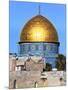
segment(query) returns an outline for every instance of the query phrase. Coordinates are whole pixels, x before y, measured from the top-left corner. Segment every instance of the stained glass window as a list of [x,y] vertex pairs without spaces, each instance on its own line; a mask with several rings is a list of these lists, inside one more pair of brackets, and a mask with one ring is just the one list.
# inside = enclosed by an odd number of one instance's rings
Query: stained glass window
[[46,50],[46,45],[44,45],[43,48],[43,50]]
[[31,45],[28,45],[28,51],[32,50],[31,49]]
[[36,45],[36,50],[38,50],[38,45]]

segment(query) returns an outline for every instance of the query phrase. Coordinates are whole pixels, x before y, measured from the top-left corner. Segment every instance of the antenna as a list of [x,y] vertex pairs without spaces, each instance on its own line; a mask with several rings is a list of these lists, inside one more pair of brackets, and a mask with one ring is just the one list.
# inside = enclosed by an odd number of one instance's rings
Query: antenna
[[40,14],[40,3],[38,8],[39,10],[39,16]]

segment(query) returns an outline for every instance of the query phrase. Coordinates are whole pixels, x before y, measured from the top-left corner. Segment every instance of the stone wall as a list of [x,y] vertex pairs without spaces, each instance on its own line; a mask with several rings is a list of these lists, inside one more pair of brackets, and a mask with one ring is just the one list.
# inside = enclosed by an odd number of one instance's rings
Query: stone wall
[[29,71],[38,71],[42,72],[44,67],[44,62],[42,60],[39,62],[34,62],[34,61],[30,59],[29,61],[26,61],[26,70]]
[[15,71],[16,63],[16,58],[14,57],[10,57],[9,60],[9,71]]
[[[16,88],[28,88],[41,87],[55,86],[59,86],[62,85],[62,86],[66,84],[64,77],[65,78],[64,72],[65,73],[66,72],[60,71],[52,72],[54,71],[48,72],[44,72],[44,75],[42,75],[43,74],[39,71],[17,71],[15,72],[10,72],[10,78],[9,82],[10,80],[9,86],[10,88],[14,88],[14,80],[16,80]],[[43,76],[46,76],[44,79]],[[62,80],[59,79],[62,78]],[[42,78],[40,77],[42,76]]]
[[[9,73],[9,88],[11,89],[16,88],[20,89],[18,88],[27,88],[42,87],[55,86],[66,85],[66,72],[62,71],[58,71],[52,70],[54,71],[43,72],[44,65],[44,61],[40,59],[39,61],[39,59],[35,60],[37,58],[32,57],[34,58],[34,60],[32,59],[27,59],[27,60],[23,62],[22,60],[16,60],[16,58],[14,57],[10,57],[10,61],[9,70],[10,68]],[[25,65],[26,69],[25,70],[21,70],[21,69],[16,71],[16,69],[15,71],[16,66],[20,66],[21,68],[21,65]]]

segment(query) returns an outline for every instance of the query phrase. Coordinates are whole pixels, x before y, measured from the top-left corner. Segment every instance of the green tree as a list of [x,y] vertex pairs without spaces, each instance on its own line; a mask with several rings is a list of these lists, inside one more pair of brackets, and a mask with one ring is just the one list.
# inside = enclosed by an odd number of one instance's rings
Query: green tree
[[56,61],[56,66],[57,70],[61,71],[59,70],[61,70],[65,71],[66,69],[66,57],[64,55],[60,54],[59,54]]
[[52,69],[52,65],[50,63],[46,63],[45,69],[42,71],[51,71]]

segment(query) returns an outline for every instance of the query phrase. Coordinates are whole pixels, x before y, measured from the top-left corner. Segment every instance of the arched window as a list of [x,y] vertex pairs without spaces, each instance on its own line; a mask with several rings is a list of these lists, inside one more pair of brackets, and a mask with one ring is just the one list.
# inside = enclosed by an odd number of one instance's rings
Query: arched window
[[20,48],[19,51],[21,55],[22,53],[22,44],[20,44]]
[[28,46],[28,51],[30,51],[31,47],[30,43]]
[[38,45],[34,46],[36,47],[36,50],[38,50]]
[[24,43],[22,49],[23,47],[23,51],[25,51],[25,45]]
[[44,43],[43,48],[43,50],[46,50],[46,45]]
[[16,87],[16,80],[14,80],[13,88],[15,89]]
[[34,84],[35,89],[36,88],[38,87],[38,83],[36,81]]
[[49,52],[50,50],[50,45],[47,45],[46,47]]

